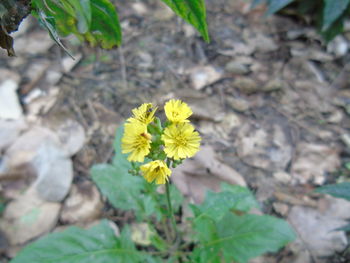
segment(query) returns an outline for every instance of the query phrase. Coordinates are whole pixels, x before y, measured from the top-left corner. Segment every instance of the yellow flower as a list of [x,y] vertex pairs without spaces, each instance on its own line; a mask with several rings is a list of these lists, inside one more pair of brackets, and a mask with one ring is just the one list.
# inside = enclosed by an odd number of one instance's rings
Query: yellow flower
[[126,123],[124,126],[124,134],[122,140],[122,153],[130,153],[127,160],[132,161],[143,162],[145,156],[149,154],[150,150],[151,136],[147,131],[147,125],[139,122],[133,122],[131,123]]
[[164,141],[165,146],[164,150],[167,156],[176,160],[183,159],[187,157],[192,157],[198,152],[200,144],[201,139],[198,132],[194,131],[194,127],[188,123],[181,123],[177,124],[173,124],[166,128],[165,128],[164,132],[162,136],[162,140]]
[[164,161],[158,160],[156,160],[149,163],[142,165],[140,168],[146,181],[152,183],[155,179],[156,184],[165,184],[171,174],[171,170],[169,169]]
[[144,103],[139,107],[132,110],[133,116],[126,121],[133,122],[138,121],[142,123],[147,125],[153,121],[155,112],[157,109],[157,107],[156,106],[153,110],[153,104],[151,103]]
[[164,108],[166,116],[170,121],[174,123],[189,122],[187,118],[192,115],[192,111],[188,105],[180,100],[176,100],[172,99],[165,104]]

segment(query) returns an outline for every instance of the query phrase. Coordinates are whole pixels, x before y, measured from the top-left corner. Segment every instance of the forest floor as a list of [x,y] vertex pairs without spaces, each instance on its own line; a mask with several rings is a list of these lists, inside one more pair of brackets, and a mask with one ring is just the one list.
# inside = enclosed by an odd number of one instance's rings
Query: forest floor
[[[345,232],[331,230],[344,225],[350,217],[350,202],[316,194],[312,191],[320,185],[350,180],[350,68],[349,59],[350,29],[328,45],[323,41],[314,28],[295,16],[279,16],[264,17],[264,8],[250,9],[247,1],[207,0],[208,22],[211,42],[206,44],[193,28],[179,19],[159,1],[117,1],[123,33],[123,45],[119,48],[108,52],[80,46],[74,38],[68,38],[65,43],[76,59],[69,58],[32,19],[27,19],[15,38],[15,50],[18,57],[9,58],[4,51],[0,51],[0,84],[10,79],[17,84],[21,110],[11,118],[15,119],[11,132],[14,137],[3,147],[0,130],[0,159],[22,164],[29,157],[16,154],[33,138],[32,146],[27,146],[31,151],[38,148],[40,138],[51,136],[39,129],[49,128],[61,138],[71,153],[74,171],[73,184],[78,193],[81,185],[92,187],[89,170],[95,164],[110,161],[113,154],[113,141],[115,130],[130,114],[132,109],[147,101],[162,106],[167,99],[178,98],[189,104],[194,112],[192,118],[203,139],[203,150],[193,161],[198,165],[186,165],[171,178],[191,202],[201,202],[207,188],[218,190],[221,181],[248,186],[255,193],[264,213],[287,219],[299,235],[298,240],[278,253],[261,257],[251,262],[350,262],[350,255],[343,252],[349,245]],[[8,205],[15,201],[24,185],[28,186],[35,178],[24,179],[17,174],[28,173],[28,168],[21,167],[8,184],[8,171],[1,190]],[[17,235],[2,244],[3,261],[14,255],[23,244],[42,234],[41,230],[20,235],[16,232],[2,230],[8,235]],[[67,199],[62,200],[54,210],[56,215],[42,220],[51,220],[48,228],[77,223],[65,213]],[[0,102],[0,129],[9,124],[1,120],[1,97]],[[94,192],[97,196],[96,206],[101,208],[99,192]],[[213,159],[221,165],[210,170]],[[103,215],[94,213],[90,217],[95,219]],[[13,183],[18,179],[26,182]],[[20,138],[27,133],[25,140]]]

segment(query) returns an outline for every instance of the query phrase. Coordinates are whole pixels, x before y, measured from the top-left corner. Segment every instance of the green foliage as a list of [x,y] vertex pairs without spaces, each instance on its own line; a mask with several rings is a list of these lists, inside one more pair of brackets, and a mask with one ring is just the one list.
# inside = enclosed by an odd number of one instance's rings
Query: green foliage
[[350,224],[347,225],[336,229],[336,230],[341,231],[350,232]]
[[[131,241],[129,227],[125,226],[120,236],[116,237],[113,230],[106,221],[88,230],[72,227],[60,233],[51,234],[29,245],[21,251],[11,263],[26,263],[95,262],[146,262],[150,263],[173,262],[191,262],[199,263],[246,262],[250,259],[266,252],[274,252],[295,238],[294,232],[285,221],[270,216],[247,214],[253,208],[258,209],[258,204],[254,197],[247,188],[225,184],[221,185],[222,191],[218,193],[208,192],[204,202],[199,205],[191,205],[194,216],[188,219],[194,231],[190,245],[195,245],[191,254],[183,253],[178,244],[185,244],[180,235],[175,234],[177,227],[171,228],[168,219],[172,217],[166,207],[166,196],[156,191],[156,186],[147,182],[142,176],[129,174],[130,169],[135,168],[135,164],[131,165],[121,151],[121,140],[123,133],[123,124],[117,129],[116,138],[114,143],[115,155],[111,164],[100,164],[93,167],[91,171],[93,179],[101,191],[115,208],[134,212],[138,220],[147,221],[150,234],[151,248],[144,251],[136,249],[135,244]],[[178,211],[183,201],[183,197],[175,187],[170,187],[170,194],[174,211]],[[152,250],[160,257],[155,257],[147,253]]]
[[268,9],[267,14],[270,15],[280,10],[285,7],[289,4],[295,0],[268,0]]
[[[93,46],[99,46],[105,49],[109,49],[121,45],[122,35],[119,21],[115,6],[108,0],[32,0],[33,9],[32,14],[39,19],[41,23],[48,31],[50,35],[55,41],[59,45],[64,48],[58,36],[66,36],[73,33],[79,40],[88,42]],[[191,24],[198,30],[206,41],[209,41],[209,38],[206,21],[206,13],[204,0],[195,1],[189,0],[161,0],[165,3],[178,15]]]
[[166,4],[178,15],[182,18],[187,22],[193,25],[200,33],[205,40],[209,43],[209,37],[206,20],[206,13],[205,4],[204,0],[195,0],[197,1],[189,0],[161,0]]
[[246,188],[238,186],[234,186],[226,184],[222,184],[222,192],[216,193],[209,191],[203,204],[196,206],[199,210],[201,214],[212,218],[221,219],[228,211],[233,210],[238,211],[247,212],[253,207],[258,209],[258,205],[255,199],[249,190]]
[[350,182],[343,182],[343,183],[327,185],[320,187],[316,189],[316,192],[326,194],[328,194],[338,198],[342,198],[350,201]]
[[147,262],[147,258],[152,258],[136,250],[135,246],[130,239],[129,228],[124,228],[119,237],[116,237],[114,231],[109,225],[107,221],[103,221],[98,225],[86,230],[75,227],[71,227],[60,233],[54,233],[42,238],[26,247],[10,262],[13,263],[47,263],[51,262],[58,263],[88,263],[121,262]]
[[284,8],[292,4],[298,14],[303,15],[311,15],[318,28],[319,31],[326,41],[332,40],[336,35],[340,34],[343,30],[343,26],[345,18],[349,16],[350,10],[350,0],[325,0],[321,1],[309,0],[253,0],[252,7],[262,3],[266,3],[268,7],[267,16],[280,11]]
[[[129,174],[129,170],[132,168],[131,164],[127,160],[126,155],[121,153],[121,138],[123,134],[123,124],[117,130],[114,143],[115,155],[112,164],[102,164],[93,166],[91,170],[92,177],[104,196],[106,196],[113,207],[126,211],[134,211],[138,219],[141,220],[152,215],[153,215],[159,220],[164,212],[162,207],[166,205],[165,195],[156,193],[156,185],[150,184],[140,176],[133,176]],[[180,193],[175,187],[171,186],[170,193],[173,206],[176,212],[181,204],[183,199]]]
[[102,48],[109,49],[114,47],[120,45],[122,37],[121,34],[121,30],[117,13],[113,4],[107,0],[33,0],[32,4],[34,8],[32,12],[47,29],[54,40],[59,43],[58,35],[56,31],[62,36],[66,36],[73,33],[79,40],[88,42],[93,46],[101,46]]
[[191,206],[195,216],[192,222],[199,243],[198,247],[194,250],[192,257],[195,262],[246,262],[250,259],[266,252],[273,252],[277,250],[295,239],[295,235],[288,223],[283,220],[268,216],[262,216],[242,213],[257,207],[257,203],[247,189],[236,186],[223,185],[224,192],[218,193],[209,192],[203,204],[198,206]]
[[349,5],[350,1],[350,0],[336,0],[338,1],[330,0],[324,0],[325,4],[325,6],[323,10],[323,24],[322,31],[329,29],[329,28],[344,12]]

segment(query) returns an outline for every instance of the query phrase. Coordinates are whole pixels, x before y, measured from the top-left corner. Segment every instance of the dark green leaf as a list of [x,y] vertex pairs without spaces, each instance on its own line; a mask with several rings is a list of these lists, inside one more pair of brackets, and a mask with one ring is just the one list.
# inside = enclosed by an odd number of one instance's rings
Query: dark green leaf
[[296,0],[268,0],[268,6],[267,15],[270,15],[277,12],[291,3]]
[[193,25],[200,33],[205,40],[209,43],[209,37],[206,20],[206,13],[205,4],[204,0],[161,0],[166,4],[179,16],[189,23]]
[[297,7],[298,12],[304,15],[308,13],[309,12],[317,12],[317,8],[321,8],[322,2],[320,1],[299,1],[298,4],[298,9]]
[[347,225],[336,229],[337,231],[341,231],[350,232],[350,224]]
[[316,189],[316,192],[326,194],[328,194],[338,198],[342,198],[350,201],[350,182],[343,182],[343,183],[328,185],[321,187]]
[[267,0],[253,0],[251,6],[251,8],[255,8],[258,4],[259,5],[263,3],[266,3]]
[[343,32],[343,27],[344,19],[341,17],[337,19],[326,31],[322,31],[321,34],[326,41],[328,42],[335,38],[337,35]]
[[326,31],[343,13],[346,9],[350,2],[350,0],[324,0],[325,2],[325,6],[323,12],[323,24],[322,31]]
[[[229,212],[213,227],[213,226],[205,228],[208,222],[195,221],[195,229],[213,233],[205,235],[202,232],[199,237],[206,237],[200,240],[199,249],[202,251],[196,254],[204,258],[208,257],[213,257],[213,253],[222,255],[223,259],[222,262],[246,262],[250,259],[267,252],[275,252],[279,249],[295,239],[295,234],[289,224],[283,220],[269,216],[249,215],[238,216]],[[202,226],[197,225],[202,223]]]
[[126,227],[119,237],[115,236],[114,231],[109,225],[107,221],[102,221],[100,224],[87,230],[75,227],[71,227],[64,231],[59,233],[54,233],[40,239],[24,248],[11,262],[12,263],[85,263],[124,262],[144,262],[144,255],[137,251],[133,243],[129,238],[130,234]]

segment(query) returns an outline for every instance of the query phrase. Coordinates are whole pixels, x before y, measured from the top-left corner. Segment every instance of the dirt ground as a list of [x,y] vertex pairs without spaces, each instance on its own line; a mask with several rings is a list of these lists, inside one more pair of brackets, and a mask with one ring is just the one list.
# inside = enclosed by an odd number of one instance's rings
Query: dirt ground
[[[98,50],[79,45],[73,37],[63,41],[77,60],[72,60],[56,45],[50,40],[47,33],[29,18],[23,30],[15,38],[16,58],[8,58],[5,51],[0,51],[0,79],[11,75],[19,84],[18,95],[21,101],[27,128],[37,125],[53,127],[55,123],[68,119],[76,121],[83,127],[85,135],[84,143],[73,157],[74,176],[73,184],[90,181],[89,169],[95,164],[110,161],[113,155],[113,139],[116,127],[126,118],[130,116],[131,109],[145,102],[152,102],[158,105],[171,98],[178,98],[188,103],[194,110],[193,120],[202,136],[206,152],[199,155],[205,160],[213,157],[222,167],[201,177],[197,171],[184,171],[174,182],[191,201],[198,202],[202,201],[204,188],[218,189],[218,182],[222,180],[247,186],[255,193],[264,213],[286,218],[299,233],[299,241],[287,247],[278,254],[263,256],[252,262],[350,262],[350,255],[345,253],[348,242],[345,233],[334,236],[326,236],[330,229],[323,229],[315,218],[322,218],[323,222],[343,222],[350,218],[350,203],[339,204],[337,199],[326,197],[312,193],[316,186],[350,180],[350,171],[345,167],[350,161],[350,89],[350,55],[347,51],[350,40],[350,25],[345,33],[330,44],[324,43],[313,27],[298,17],[277,15],[265,18],[263,7],[251,10],[247,1],[213,0],[207,1],[208,22],[211,42],[206,44],[193,28],[178,18],[159,1],[148,0],[144,1],[116,1],[123,31],[123,43],[120,48],[110,51]],[[4,260],[13,254],[4,249]],[[204,187],[193,187],[193,179]],[[316,239],[325,239],[321,245],[317,243]],[[187,187],[180,180],[186,180]],[[56,223],[62,226],[62,219]],[[186,169],[194,169],[190,164]]]

